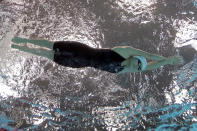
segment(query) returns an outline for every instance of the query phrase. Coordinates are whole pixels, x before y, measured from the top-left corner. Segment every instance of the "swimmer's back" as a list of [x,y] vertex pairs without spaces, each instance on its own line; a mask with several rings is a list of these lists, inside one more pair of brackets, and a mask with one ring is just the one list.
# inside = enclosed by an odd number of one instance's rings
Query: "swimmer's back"
[[58,42],[54,42],[53,50],[56,52],[65,53],[66,51],[69,55],[69,53],[73,55],[73,57],[86,57],[87,59],[100,60],[105,61],[106,59],[108,60],[123,61],[124,59],[124,58],[120,56],[120,55],[108,48],[104,49],[103,48],[99,49],[97,48],[93,48],[85,44],[79,42],[71,41],[56,41]]
[[61,52],[66,52],[64,51],[71,52],[75,53],[75,55],[79,55],[83,56],[84,55],[88,55],[88,53],[92,52],[94,48],[91,47],[85,44],[79,43],[81,42],[69,41],[58,41],[54,42],[53,50]]
[[93,48],[85,44],[79,42],[71,41],[56,41],[58,42],[54,42],[53,51],[54,49],[54,61],[59,64],[61,65],[75,67],[82,67],[89,66],[98,68],[112,72],[120,71],[123,67],[121,67],[121,62],[125,60],[125,59],[115,52],[110,49],[103,49]]

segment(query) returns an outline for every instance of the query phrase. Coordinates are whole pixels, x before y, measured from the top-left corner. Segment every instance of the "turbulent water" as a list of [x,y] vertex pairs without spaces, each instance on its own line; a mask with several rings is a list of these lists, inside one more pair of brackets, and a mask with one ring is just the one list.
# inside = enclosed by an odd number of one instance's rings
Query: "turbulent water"
[[[197,117],[196,101],[197,85],[196,81],[197,75],[197,56],[196,52],[197,48],[197,0],[1,0],[0,3],[0,127],[9,130],[19,129],[24,130],[111,130],[193,130],[197,129]],[[152,53],[154,53],[168,57],[174,55],[181,55],[184,59],[184,64],[176,66],[172,66],[168,65],[155,70],[139,73],[129,73],[121,75],[114,74],[88,67],[78,69],[60,66],[45,58],[33,55],[13,49],[11,49],[11,39],[16,36],[34,39],[47,39],[52,41],[69,40],[82,42],[94,48],[111,48],[117,46],[128,45]]]

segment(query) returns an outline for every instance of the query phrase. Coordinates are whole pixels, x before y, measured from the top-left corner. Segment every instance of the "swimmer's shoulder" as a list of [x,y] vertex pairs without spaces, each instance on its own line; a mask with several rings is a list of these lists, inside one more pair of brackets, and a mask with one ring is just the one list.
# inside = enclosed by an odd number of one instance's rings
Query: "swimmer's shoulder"
[[134,48],[129,46],[115,46],[117,47],[113,47],[112,50],[113,51],[117,53],[121,56],[126,59],[134,55],[133,50],[134,52]]

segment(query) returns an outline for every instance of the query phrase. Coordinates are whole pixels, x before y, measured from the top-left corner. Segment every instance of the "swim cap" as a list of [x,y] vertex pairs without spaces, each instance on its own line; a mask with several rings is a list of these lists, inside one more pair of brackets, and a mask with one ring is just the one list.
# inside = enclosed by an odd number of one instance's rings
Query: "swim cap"
[[134,58],[138,58],[136,59],[140,60],[141,64],[141,70],[144,70],[146,68],[147,64],[147,60],[142,56],[134,56]]

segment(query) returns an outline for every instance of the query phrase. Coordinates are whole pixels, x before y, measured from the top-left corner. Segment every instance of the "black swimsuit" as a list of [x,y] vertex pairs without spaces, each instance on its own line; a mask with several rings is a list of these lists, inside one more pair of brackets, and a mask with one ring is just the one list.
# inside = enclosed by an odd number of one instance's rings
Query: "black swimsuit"
[[113,73],[116,73],[120,71],[125,67],[121,66],[121,62],[125,60],[125,59],[115,52],[110,49],[97,49],[90,47],[89,46],[78,42],[68,41],[56,41],[58,42],[54,42],[53,51],[54,49],[54,61],[59,64],[64,66],[76,68],[85,67],[92,67],[96,68]]

